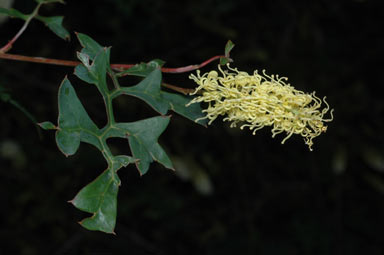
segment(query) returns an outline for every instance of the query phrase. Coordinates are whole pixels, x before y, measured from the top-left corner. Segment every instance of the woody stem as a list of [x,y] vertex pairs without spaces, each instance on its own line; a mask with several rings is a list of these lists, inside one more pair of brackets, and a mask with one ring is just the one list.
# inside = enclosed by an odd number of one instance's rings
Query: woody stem
[[[38,57],[34,57],[4,53],[0,53],[0,58],[4,59],[20,61],[37,63],[48,64],[63,66],[76,66],[80,64],[80,62],[67,60],[55,59]],[[183,73],[192,71],[203,67],[212,62],[226,56],[215,56],[197,65],[191,65],[183,67],[173,68],[161,68],[161,71],[165,73]],[[178,87],[170,84],[162,83],[163,86],[167,88],[184,94],[188,94],[194,90]],[[122,71],[130,68],[134,66],[133,64],[111,64],[111,68],[118,71]]]
[[[67,60],[55,59],[39,57],[34,57],[5,53],[0,53],[0,58],[4,59],[20,61],[37,63],[48,64],[63,66],[75,66],[81,63],[80,62]],[[201,68],[214,61],[221,58],[226,57],[222,55],[218,55],[211,58],[197,65],[191,65],[183,67],[171,68],[166,68],[164,67],[160,70],[165,73],[183,73],[192,71]],[[128,69],[134,66],[134,64],[111,64],[111,68],[115,70],[120,71]]]

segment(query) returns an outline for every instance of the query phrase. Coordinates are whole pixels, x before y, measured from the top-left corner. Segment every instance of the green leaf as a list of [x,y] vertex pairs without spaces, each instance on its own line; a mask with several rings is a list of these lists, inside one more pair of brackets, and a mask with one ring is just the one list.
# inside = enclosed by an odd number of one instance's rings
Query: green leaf
[[158,138],[168,125],[170,117],[159,116],[129,123],[117,123],[108,135],[108,137],[115,137],[128,138],[129,144],[134,158],[139,159],[136,165],[139,171],[143,175],[148,171],[150,163],[154,161],[154,160],[160,163],[164,166],[173,170],[173,166],[169,158],[161,146],[157,143]]
[[94,215],[79,222],[82,226],[89,230],[96,230],[108,233],[114,233],[114,228],[116,223],[117,205],[117,198],[118,188],[121,182],[116,172],[120,168],[136,161],[136,160],[128,156],[123,155],[114,157],[114,163],[110,166],[92,182],[86,186],[76,195],[74,199],[70,201],[76,208],[89,213],[93,213]]
[[92,61],[95,57],[104,47],[103,47],[98,43],[90,37],[84,34],[80,33],[76,33],[77,36],[79,41],[83,48],[82,51],[82,53],[87,54],[90,58]]
[[[183,95],[165,92],[161,92],[164,99],[165,100],[169,103],[170,109],[179,114],[193,121],[197,119],[202,118],[205,116],[202,111],[200,104],[193,104],[187,107],[185,106],[194,98],[190,96],[185,96]],[[196,123],[206,126],[206,125],[208,121],[207,119],[201,119]]]
[[232,62],[230,58],[225,57],[221,57],[223,58],[220,58],[220,65],[222,66],[227,64],[228,63]]
[[[130,87],[122,87],[118,93],[135,96],[143,100],[153,108],[160,113],[164,115],[170,110],[172,110],[189,119],[193,121],[204,116],[202,112],[201,108],[199,104],[195,104],[189,107],[184,106],[191,100],[191,97],[184,96],[179,94],[175,94],[167,92],[161,90],[161,83],[162,77],[160,69],[156,68],[143,80],[138,84],[134,86]],[[206,120],[200,120],[198,123],[202,125],[206,125]]]
[[11,17],[18,18],[25,20],[27,20],[29,17],[29,15],[24,14],[17,10],[13,8],[7,9],[0,7],[0,14],[3,14]]
[[226,64],[231,62],[233,61],[230,57],[230,51],[234,48],[235,44],[233,44],[233,42],[229,40],[226,45],[225,48],[225,57],[220,58],[220,65],[226,65]]
[[47,26],[48,26],[50,30],[54,32],[56,35],[65,40],[69,40],[70,39],[70,35],[68,31],[62,26],[63,16],[44,17],[45,16],[36,16],[36,18],[42,22]]
[[57,128],[54,124],[48,121],[44,121],[46,122],[38,123],[38,124],[42,129],[47,130],[56,130]]
[[77,131],[58,130],[56,133],[56,141],[57,145],[62,152],[65,156],[69,156],[75,154],[78,149],[80,145],[80,133],[81,132]]
[[117,207],[117,198],[118,188],[120,185],[120,180],[115,171],[115,170],[110,167],[92,182],[83,188],[75,197],[71,202],[76,208],[89,213],[93,213],[93,216],[85,219],[80,222],[82,226],[90,230],[97,230],[109,233],[114,233],[114,229],[116,221]]
[[132,163],[136,163],[138,160],[133,157],[124,155],[118,155],[113,158],[113,160],[115,168],[116,171],[120,169],[122,167],[126,167],[130,164]]
[[[69,80],[65,78],[60,86],[58,95],[59,109],[59,117],[57,127],[50,122],[39,123],[43,129],[56,129],[56,139],[59,149],[66,155],[73,155],[78,149],[81,142],[89,143],[101,151],[108,164],[108,168],[96,179],[81,190],[71,202],[80,210],[93,214],[94,215],[83,220],[80,224],[89,230],[97,230],[109,233],[113,233],[116,221],[117,199],[118,188],[120,184],[120,180],[116,172],[121,168],[134,163],[142,175],[148,171],[150,164],[155,160],[167,168],[173,169],[172,163],[164,150],[158,142],[159,137],[164,131],[169,123],[169,116],[160,116],[129,123],[116,123],[114,119],[112,100],[118,96],[124,94],[138,97],[146,102],[157,111],[164,115],[170,109],[192,120],[203,117],[199,104],[186,108],[186,105],[192,98],[170,93],[161,90],[162,75],[160,67],[164,62],[157,60],[138,65],[121,75],[136,75],[145,77],[140,83],[131,87],[122,87],[118,84],[117,77],[111,69],[109,64],[110,48],[103,47],[86,35],[78,33],[77,36],[83,48],[78,57],[81,62],[75,69],[75,75],[85,82],[96,85],[103,97],[107,109],[108,121],[106,126],[100,130],[88,115]],[[107,139],[114,137],[127,139],[133,156],[123,155],[114,156],[107,145]],[[107,72],[112,77],[115,87],[114,91],[109,91],[106,80]],[[200,124],[205,124],[202,120]]]
[[59,89],[58,97],[59,109],[58,130],[56,133],[56,140],[59,148],[66,156],[73,155],[77,150],[81,141],[91,144],[98,148],[101,152],[102,146],[100,142],[101,132],[90,118],[77,96],[75,91],[68,79],[65,77]]
[[[86,63],[84,57],[79,57],[80,61],[84,61],[83,64],[87,69],[89,73],[84,76],[81,75],[84,73],[78,73],[79,70],[75,69],[75,75],[84,81],[87,82],[92,80],[91,84],[97,85],[96,86],[105,97],[108,92],[107,79],[107,70],[109,66],[109,62],[110,48],[103,48],[95,57],[91,65]],[[83,54],[79,54],[80,56],[84,56]]]
[[116,74],[117,77],[123,77],[121,76],[131,75],[145,77],[147,76],[156,69],[162,66],[165,62],[161,60],[156,59],[147,63],[143,63],[137,64],[130,68],[121,72]]
[[234,48],[235,44],[233,44],[233,42],[229,40],[226,45],[225,48],[225,56],[228,57],[230,56],[230,51]]
[[109,64],[110,48],[102,48],[94,58],[92,64],[89,63],[89,55],[82,53],[78,53],[78,59],[84,64],[76,66],[75,71],[75,75],[82,80],[88,83],[96,85],[99,90],[104,97],[107,96],[108,92],[109,92],[106,80],[106,75]]
[[96,230],[108,233],[114,233],[114,229],[116,221],[117,207],[117,198],[118,188],[121,182],[116,172],[122,167],[126,167],[131,163],[137,162],[137,160],[132,157],[124,155],[114,156],[111,165],[95,180],[86,186],[76,195],[74,199],[70,201],[76,208],[89,213],[93,213],[93,216],[85,219],[80,222],[82,226],[90,230]]
[[[78,53],[78,58],[83,64],[76,66],[75,71],[75,75],[82,80],[88,83],[96,85],[99,90],[104,98],[108,96],[109,92],[107,84],[106,77],[107,72],[112,73],[109,62],[110,56],[110,48],[102,47],[95,41],[85,34],[77,33],[78,38],[82,46],[84,47],[81,52]],[[92,61],[92,63],[89,62]]]
[[147,63],[152,64],[157,64],[158,67],[162,67],[165,63],[165,61],[160,59],[154,59],[151,61]]
[[135,96],[143,100],[157,111],[162,114],[166,114],[169,108],[169,103],[163,98],[160,90],[162,77],[160,69],[154,69],[146,78],[136,85],[131,87],[125,87],[121,88],[121,92],[124,94]]
[[97,82],[96,77],[93,76],[87,68],[82,64],[80,64],[75,67],[75,69],[74,74],[79,78],[84,81],[90,84],[94,84]]

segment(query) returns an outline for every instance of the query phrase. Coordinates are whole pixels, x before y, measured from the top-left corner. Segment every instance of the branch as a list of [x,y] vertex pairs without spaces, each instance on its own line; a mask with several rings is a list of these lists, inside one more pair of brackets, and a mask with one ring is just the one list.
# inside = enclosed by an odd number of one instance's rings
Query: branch
[[[73,67],[78,65],[82,63],[77,61],[73,61],[57,59],[46,58],[38,57],[34,57],[4,53],[0,53],[0,59],[16,60],[17,61],[29,62],[45,64],[57,65],[62,66],[69,66]],[[212,62],[226,56],[215,56],[197,65],[191,65],[183,67],[173,68],[161,68],[161,71],[165,73],[183,73],[192,71],[203,67]],[[182,88],[170,84],[162,83],[162,86],[180,93],[187,95],[193,91],[193,89]],[[111,64],[111,68],[118,71],[122,71],[130,68],[134,66],[134,64]]]
[[63,66],[76,66],[81,63],[77,61],[62,60],[58,59],[52,59],[40,57],[33,57],[21,55],[10,54],[6,53],[1,53],[0,51],[0,58],[11,60],[21,61],[25,62],[29,62],[45,64],[49,64]]
[[[200,64],[196,65],[191,65],[183,67],[173,68],[161,68],[161,71],[164,73],[183,73],[188,72],[199,69],[216,60],[222,58],[228,58],[227,56],[221,55],[217,55],[219,56],[215,56],[207,60]],[[111,68],[121,71],[126,70],[134,66],[133,64],[111,64]],[[1,59],[1,54],[0,57]]]
[[[63,66],[76,66],[82,63],[77,61],[73,61],[57,59],[46,58],[38,57],[34,57],[4,53],[0,52],[0,58],[4,59],[20,61],[37,63],[48,64]],[[221,58],[228,58],[222,55],[218,55],[211,58],[197,65],[191,65],[183,67],[171,68],[161,68],[162,73],[183,73],[192,71],[201,68],[214,61]],[[122,71],[130,68],[134,66],[134,64],[111,64],[111,68],[118,71]]]
[[17,33],[6,45],[1,48],[0,49],[0,54],[6,53],[8,51],[12,48],[12,46],[19,37],[21,36],[28,26],[31,20],[37,15],[40,8],[43,3],[39,3],[34,10],[28,17],[21,28]]

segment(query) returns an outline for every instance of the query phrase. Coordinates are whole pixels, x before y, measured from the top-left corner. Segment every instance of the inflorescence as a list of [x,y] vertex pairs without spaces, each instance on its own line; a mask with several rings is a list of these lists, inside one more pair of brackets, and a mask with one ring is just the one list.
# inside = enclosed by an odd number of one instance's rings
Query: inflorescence
[[[197,75],[191,74],[189,77],[199,85],[191,95],[199,93],[187,106],[194,103],[204,102],[208,103],[208,108],[203,110],[206,116],[195,121],[208,118],[210,124],[220,115],[227,116],[222,120],[232,122],[230,127],[236,127],[238,123],[241,123],[240,129],[247,127],[255,133],[258,130],[266,126],[272,126],[272,138],[279,134],[284,132],[288,135],[282,140],[282,144],[294,134],[300,134],[311,151],[312,150],[313,138],[318,136],[328,128],[323,123],[333,121],[333,108],[330,112],[330,118],[324,118],[324,115],[328,112],[330,108],[324,97],[322,101],[314,92],[310,94],[297,90],[288,83],[286,77],[281,77],[273,75],[267,75],[264,69],[260,75],[257,70],[251,75],[231,67],[227,64],[227,70],[223,70],[219,65],[218,67],[220,74],[216,71],[211,71],[202,75],[197,70]],[[321,110],[322,102],[326,106]]]

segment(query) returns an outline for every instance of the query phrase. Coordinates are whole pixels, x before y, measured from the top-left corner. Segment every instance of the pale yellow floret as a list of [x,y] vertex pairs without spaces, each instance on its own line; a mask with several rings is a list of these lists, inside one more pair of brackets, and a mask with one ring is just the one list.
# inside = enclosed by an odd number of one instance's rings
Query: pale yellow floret
[[[223,70],[220,66],[218,68],[221,75],[216,71],[211,71],[202,75],[198,70],[196,75],[192,74],[189,77],[199,85],[191,95],[199,94],[188,105],[195,103],[205,102],[208,103],[208,107],[202,111],[207,115],[197,120],[204,119],[208,119],[210,124],[220,115],[227,116],[222,120],[232,122],[230,127],[236,127],[238,123],[242,123],[240,130],[246,127],[255,132],[265,126],[272,126],[272,137],[284,132],[288,135],[281,142],[283,143],[294,134],[300,134],[311,151],[312,150],[313,138],[318,136],[328,128],[323,124],[333,120],[333,110],[330,111],[330,118],[324,118],[324,115],[331,109],[323,97],[323,101],[315,95],[315,92],[308,94],[298,90],[286,83],[288,79],[285,77],[281,77],[273,75],[267,75],[264,69],[260,75],[256,70],[252,75],[240,71],[227,65],[227,70]],[[321,109],[324,102],[325,107]]]

